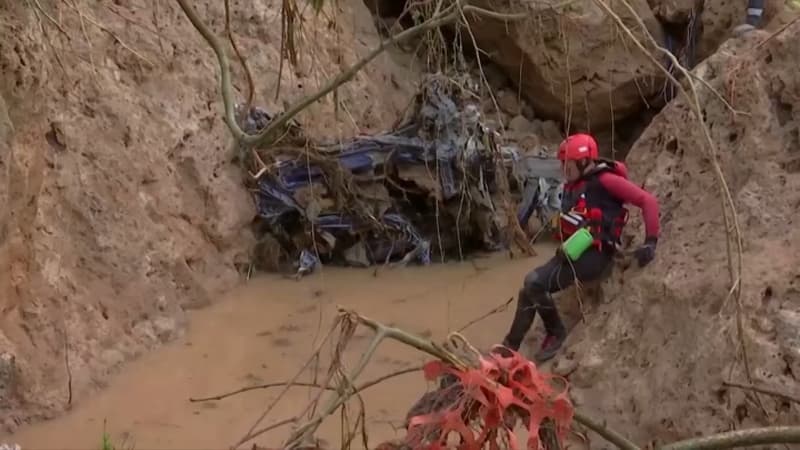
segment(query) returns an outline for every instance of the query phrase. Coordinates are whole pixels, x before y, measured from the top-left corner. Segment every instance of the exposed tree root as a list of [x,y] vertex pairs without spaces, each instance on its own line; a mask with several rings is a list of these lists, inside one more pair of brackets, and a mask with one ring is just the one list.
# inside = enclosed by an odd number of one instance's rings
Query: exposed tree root
[[266,128],[257,134],[253,135],[245,133],[236,121],[229,62],[225,51],[220,41],[209,29],[186,0],[177,0],[188,19],[203,37],[216,54],[220,69],[220,86],[225,109],[225,122],[236,140],[240,143],[249,146],[269,146],[294,117],[309,106],[333,91],[344,83],[350,80],[365,66],[392,45],[409,39],[424,32],[457,21],[463,12],[508,21],[524,19],[527,14],[502,14],[469,5],[461,6],[457,4],[450,5],[434,16],[422,23],[401,32],[384,41],[367,55],[328,82],[317,92],[309,95],[297,102],[281,115],[272,120]]

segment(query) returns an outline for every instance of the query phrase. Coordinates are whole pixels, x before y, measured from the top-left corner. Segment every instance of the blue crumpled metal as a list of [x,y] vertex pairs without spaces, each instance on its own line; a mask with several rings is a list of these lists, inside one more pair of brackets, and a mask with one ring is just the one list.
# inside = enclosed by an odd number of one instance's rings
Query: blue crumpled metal
[[[482,142],[476,136],[489,131],[480,124],[477,109],[469,105],[462,110],[440,89],[428,89],[424,104],[420,108],[416,120],[386,134],[357,137],[348,142],[316,146],[319,152],[337,160],[341,167],[354,175],[367,178],[384,176],[385,165],[399,166],[418,165],[437,166],[442,198],[446,202],[463,190],[461,184],[469,182],[458,170],[470,166],[480,166],[480,189],[487,189],[481,163]],[[338,236],[366,236],[374,241],[364,244],[378,248],[390,242],[389,256],[397,250],[397,255],[410,248],[415,259],[424,266],[431,263],[430,241],[421,234],[410,219],[394,208],[373,219],[375,223],[368,223],[343,211],[318,211],[310,215],[294,198],[295,191],[314,183],[322,182],[324,174],[320,167],[299,158],[289,161],[281,161],[269,167],[266,175],[259,180],[255,196],[259,218],[271,226],[280,227],[300,224],[306,231],[310,225],[317,233]],[[523,194],[517,213],[518,221],[524,226],[533,215],[546,215],[560,207],[560,169],[555,159],[520,157],[516,149],[503,148],[503,161],[512,165]],[[302,249],[296,264],[299,273],[310,273],[320,263],[320,257],[311,249]],[[270,115],[255,107],[243,124],[247,132],[253,133],[267,125]]]

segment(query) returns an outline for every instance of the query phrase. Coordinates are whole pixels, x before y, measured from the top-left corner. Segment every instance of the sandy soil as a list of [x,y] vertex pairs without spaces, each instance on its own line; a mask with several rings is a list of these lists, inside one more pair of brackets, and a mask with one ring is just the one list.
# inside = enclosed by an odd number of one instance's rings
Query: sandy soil
[[[541,257],[512,260],[498,254],[464,263],[386,271],[373,276],[373,270],[328,269],[299,283],[267,276],[252,280],[212,307],[190,313],[191,324],[185,336],[131,364],[100,393],[81,401],[73,411],[58,419],[23,428],[4,439],[19,443],[24,448],[51,449],[98,447],[105,422],[108,431],[117,442],[125,440],[139,448],[179,449],[194,448],[225,448],[241,438],[280,389],[256,391],[214,402],[192,403],[187,399],[212,395],[249,385],[290,379],[310,356],[316,339],[327,333],[337,305],[348,306],[376,319],[436,339],[482,315],[514,295],[525,272],[552,252],[550,248],[539,246]],[[368,410],[370,438],[373,445],[398,435],[394,428],[401,425],[408,408],[427,387],[420,373],[412,373],[375,387],[364,394]],[[424,355],[394,343],[385,343],[363,376],[364,380],[423,363]],[[478,347],[488,347],[502,338],[513,314],[512,307],[467,329],[464,334]],[[263,424],[267,424],[299,413],[316,391],[297,387],[289,392]],[[338,416],[325,422],[318,436],[336,445],[340,433]],[[359,331],[347,352],[348,361],[360,356],[370,337],[369,331]],[[261,445],[278,444],[285,433],[278,431],[258,441]],[[307,372],[300,380],[309,380],[313,372]]]

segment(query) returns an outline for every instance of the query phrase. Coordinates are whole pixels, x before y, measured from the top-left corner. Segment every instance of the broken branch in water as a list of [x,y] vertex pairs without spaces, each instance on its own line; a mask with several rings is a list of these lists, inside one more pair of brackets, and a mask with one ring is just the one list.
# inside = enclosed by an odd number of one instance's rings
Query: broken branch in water
[[283,396],[291,387],[305,370],[310,366],[312,361],[320,354],[323,347],[340,323],[340,319],[337,318],[328,332],[322,340],[316,347],[312,355],[300,369],[296,373],[290,382],[284,384],[284,388],[263,412],[250,428],[246,434],[232,448],[237,448],[242,444],[252,439],[258,435],[266,432],[275,427],[273,426],[263,429],[256,434],[254,431],[278,403]]
[[295,430],[286,442],[283,448],[292,448],[306,441],[314,434],[325,418],[332,414],[350,398],[359,392],[350,383],[358,377],[365,368],[382,341],[387,338],[395,340],[417,349],[459,368],[465,368],[466,364],[455,355],[442,347],[430,341],[406,332],[397,328],[387,326],[352,311],[339,307],[340,321],[344,323],[360,323],[372,329],[376,334],[353,371],[346,378],[349,382],[330,397],[326,405],[309,421]]
[[500,305],[492,309],[486,313],[470,321],[458,329],[458,332],[462,332],[471,326],[495,314],[505,311],[513,301],[514,297],[512,296],[506,301]]
[[346,82],[350,81],[363,67],[377,57],[387,48],[397,43],[411,38],[421,33],[457,21],[462,12],[504,21],[520,20],[526,18],[528,14],[503,14],[470,5],[465,5],[459,9],[457,3],[446,8],[442,12],[415,26],[407,29],[383,41],[367,55],[324,85],[320,90],[303,98],[268,124],[266,128],[257,134],[252,135],[243,131],[235,119],[235,111],[233,98],[229,63],[226,53],[219,40],[202,21],[187,0],[176,0],[186,16],[216,54],[220,70],[220,87],[225,110],[224,119],[233,136],[239,143],[252,146],[270,145],[274,135],[293,119],[296,115]]
[[[208,397],[196,398],[190,398],[189,402],[196,402],[217,401],[243,393],[255,390],[259,390],[285,386],[296,387],[305,387],[318,388],[328,390],[336,390],[336,387],[328,386],[324,386],[318,383],[296,382],[292,382],[277,382],[245,387],[226,393]],[[362,391],[389,379],[410,373],[416,372],[422,370],[422,366],[418,366],[400,370],[387,374],[365,383],[357,387],[357,391]]]

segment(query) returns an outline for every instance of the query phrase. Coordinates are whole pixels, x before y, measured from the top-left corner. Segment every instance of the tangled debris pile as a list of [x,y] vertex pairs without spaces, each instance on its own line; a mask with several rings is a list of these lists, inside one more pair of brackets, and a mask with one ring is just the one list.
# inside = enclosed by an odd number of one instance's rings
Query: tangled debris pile
[[[299,275],[311,272],[320,261],[359,266],[386,263],[400,259],[400,265],[415,260],[427,265],[435,257],[463,256],[466,248],[496,249],[510,246],[512,233],[535,215],[546,225],[548,217],[559,207],[560,172],[557,161],[541,150],[524,154],[517,145],[505,145],[501,134],[484,123],[474,95],[462,86],[469,86],[470,80],[457,81],[435,73],[423,82],[410,117],[389,133],[372,136],[359,136],[348,142],[322,144],[312,143],[295,132],[280,145],[253,154],[260,171],[256,174],[257,234],[262,237],[256,257],[258,267],[272,270],[289,261],[294,261]],[[256,132],[266,126],[270,118],[264,111],[254,108],[243,126],[249,132]],[[258,256],[277,252],[281,257],[270,264]]]

